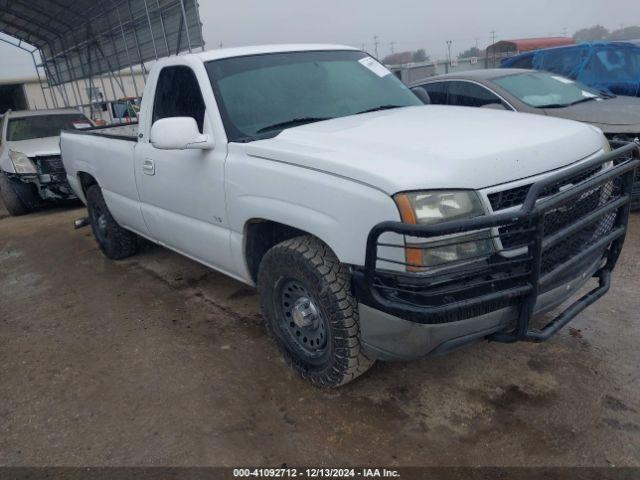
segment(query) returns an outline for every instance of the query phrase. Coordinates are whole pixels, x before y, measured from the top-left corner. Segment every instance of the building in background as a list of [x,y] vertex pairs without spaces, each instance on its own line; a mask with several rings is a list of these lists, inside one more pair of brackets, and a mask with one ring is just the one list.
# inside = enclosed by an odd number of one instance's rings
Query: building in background
[[[75,99],[74,104],[78,106],[85,114],[98,123],[126,123],[136,120],[139,103],[139,93],[143,90],[145,81],[139,68],[132,74],[128,71],[119,72],[117,76],[124,88],[125,96],[119,86],[115,86],[109,77],[95,77],[90,80],[67,83],[55,88],[47,88],[43,89],[36,75],[30,78],[4,79],[0,81],[0,116],[8,109],[15,110],[38,110],[64,107],[62,92],[69,98]],[[105,101],[105,99],[118,99],[115,101]]]
[[65,2],[57,0],[6,1],[0,11],[0,41],[30,54],[34,69],[34,78],[0,81],[0,109],[17,108],[35,110],[50,108],[77,108],[100,124],[130,122],[137,113],[146,77],[145,67],[159,59],[205,48],[198,2],[182,0],[111,0],[107,2],[88,0]]
[[574,39],[567,37],[545,37],[541,38],[518,39],[510,40],[502,40],[491,45],[486,50],[486,56],[489,58],[503,58],[525,52],[534,50],[575,44]]
[[485,57],[470,57],[468,58],[453,58],[451,61],[447,60],[440,60],[417,63],[411,63],[396,65],[389,64],[385,65],[394,73],[393,74],[407,85],[412,85],[431,76],[463,71],[475,70],[491,68],[492,59]]
[[423,63],[390,64],[386,65],[392,73],[404,83],[407,85],[411,84],[418,80],[436,75],[436,68],[433,62],[422,62]]

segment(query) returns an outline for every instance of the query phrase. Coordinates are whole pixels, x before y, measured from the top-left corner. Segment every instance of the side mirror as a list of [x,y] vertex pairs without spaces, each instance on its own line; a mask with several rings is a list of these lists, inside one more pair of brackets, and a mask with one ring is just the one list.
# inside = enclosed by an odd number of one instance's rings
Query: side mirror
[[431,104],[431,100],[429,95],[427,91],[422,87],[414,87],[410,90],[426,105],[430,105]]
[[173,117],[161,119],[155,122],[151,128],[150,139],[151,144],[156,148],[163,150],[179,150],[196,149],[203,150],[212,149],[214,145],[213,139],[208,135],[204,135],[199,132],[195,119],[188,117]]
[[508,109],[504,104],[500,103],[489,103],[491,104],[486,104],[481,106],[481,108],[491,109],[500,110],[508,110]]

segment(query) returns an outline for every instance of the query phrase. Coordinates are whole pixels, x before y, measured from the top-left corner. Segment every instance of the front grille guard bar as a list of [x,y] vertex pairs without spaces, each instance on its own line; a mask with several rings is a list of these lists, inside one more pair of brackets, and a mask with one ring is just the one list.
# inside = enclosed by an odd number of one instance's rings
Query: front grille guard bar
[[[634,171],[640,164],[640,146],[634,143],[621,143],[620,148],[543,179],[533,184],[520,210],[487,215],[470,219],[459,220],[433,225],[410,225],[397,222],[384,222],[375,226],[368,235],[364,270],[355,272],[354,277],[355,287],[364,304],[396,314],[404,312],[414,315],[419,314],[426,317],[459,311],[499,300],[519,299],[521,303],[517,323],[510,331],[493,335],[492,340],[502,342],[528,341],[541,342],[550,338],[586,308],[608,292],[611,282],[611,273],[619,258],[627,231]],[[389,245],[379,241],[382,235],[389,232],[405,236],[423,238],[433,238],[456,234],[473,232],[517,223],[529,223],[533,225],[528,258],[531,263],[525,284],[448,304],[433,306],[416,305],[389,299],[378,291],[381,286],[377,264],[382,259],[378,257],[378,247]],[[586,294],[540,330],[528,330],[540,291],[569,270],[603,249],[607,249],[606,260],[602,259],[603,266],[593,275],[600,280],[598,287]],[[612,181],[620,177],[622,190],[618,198],[601,206],[583,218],[557,231],[545,238],[544,221],[546,213],[581,194]],[[541,264],[543,252],[580,228],[612,212],[617,212],[615,224],[609,233],[588,248],[548,272],[542,272]],[[551,186],[597,166],[619,159],[626,155],[625,160],[614,167],[604,171],[583,182],[547,198],[541,196]],[[402,279],[428,279],[431,277],[409,272],[384,272]]]

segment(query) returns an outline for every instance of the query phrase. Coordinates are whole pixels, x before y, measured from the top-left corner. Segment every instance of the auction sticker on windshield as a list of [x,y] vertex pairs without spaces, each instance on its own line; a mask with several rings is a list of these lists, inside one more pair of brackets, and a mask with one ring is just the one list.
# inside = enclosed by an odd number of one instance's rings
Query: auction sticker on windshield
[[367,57],[360,60],[358,62],[371,71],[375,74],[382,78],[392,73],[388,69],[371,57]]

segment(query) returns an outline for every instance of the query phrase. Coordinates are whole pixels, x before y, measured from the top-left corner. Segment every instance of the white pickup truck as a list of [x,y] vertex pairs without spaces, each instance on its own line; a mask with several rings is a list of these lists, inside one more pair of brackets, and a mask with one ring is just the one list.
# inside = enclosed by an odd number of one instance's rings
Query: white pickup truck
[[[571,121],[491,110],[425,105],[383,66],[360,50],[326,45],[292,45],[219,50],[170,58],[158,62],[149,76],[143,99],[137,137],[113,129],[63,132],[62,153],[70,185],[88,207],[89,221],[102,252],[113,260],[134,255],[141,236],[258,288],[267,329],[288,362],[306,379],[320,387],[337,387],[361,375],[376,360],[403,360],[446,351],[481,338],[504,342],[546,340],[606,292],[624,240],[629,211],[629,194],[639,148],[631,143],[613,151],[599,129]],[[592,290],[541,325],[542,314],[558,308],[593,277],[597,281]]]

